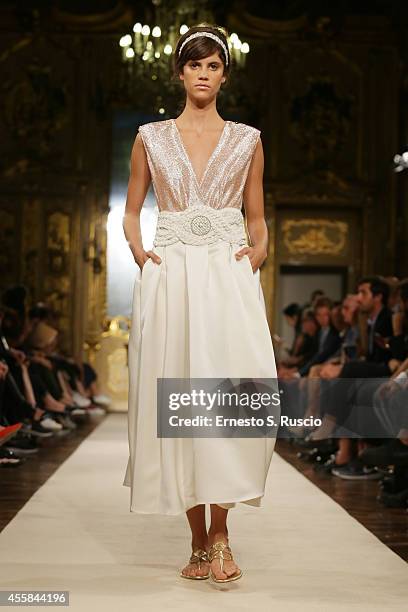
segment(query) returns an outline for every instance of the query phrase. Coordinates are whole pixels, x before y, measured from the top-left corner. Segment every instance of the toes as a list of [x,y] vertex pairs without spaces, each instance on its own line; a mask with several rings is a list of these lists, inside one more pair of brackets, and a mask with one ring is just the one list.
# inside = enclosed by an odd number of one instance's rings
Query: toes
[[[220,570],[220,565],[217,563],[215,567],[213,565],[212,570],[214,574],[217,579],[224,579],[228,577],[226,573],[225,572]],[[225,566],[224,569],[225,570]]]
[[219,578],[224,579],[233,575],[239,572],[239,570],[238,566],[234,563],[230,563],[226,562],[223,567],[223,571],[221,573],[220,568],[218,564],[217,571],[219,575],[216,574],[216,578]]
[[202,564],[200,569],[195,565],[189,565],[185,567],[182,571],[182,574],[188,576],[192,577],[197,576],[206,576],[208,573],[209,569],[208,565],[203,565]]
[[219,579],[225,579],[228,577],[228,573],[227,575],[223,570],[221,573],[221,571],[215,576]]

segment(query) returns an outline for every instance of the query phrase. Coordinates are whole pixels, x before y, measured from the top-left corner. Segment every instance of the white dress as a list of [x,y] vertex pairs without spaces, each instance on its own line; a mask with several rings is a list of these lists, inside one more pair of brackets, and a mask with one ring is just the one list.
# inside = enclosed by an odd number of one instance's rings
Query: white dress
[[[242,195],[251,160],[260,134],[259,130],[245,124],[227,121],[200,182],[196,177],[175,120],[146,123],[139,128],[146,152],[159,212],[154,250],[161,258],[161,265],[148,259],[134,285],[132,322],[129,344],[129,384],[128,417],[129,457],[123,484],[130,487],[130,511],[140,513],[178,515],[198,504],[216,503],[225,508],[233,508],[237,501],[260,507],[276,437],[246,438],[157,438],[156,378],[277,378],[273,347],[267,320],[259,269],[254,274],[248,255],[237,261],[234,254],[246,244],[242,210]],[[199,216],[197,230],[191,222],[192,215]]]

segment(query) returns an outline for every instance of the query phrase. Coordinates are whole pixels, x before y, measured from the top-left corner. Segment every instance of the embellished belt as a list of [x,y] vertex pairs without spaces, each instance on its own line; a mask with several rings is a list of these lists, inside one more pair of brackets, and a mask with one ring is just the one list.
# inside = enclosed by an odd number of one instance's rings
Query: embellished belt
[[220,240],[241,245],[247,245],[247,240],[242,212],[236,208],[228,207],[221,209],[215,209],[205,205],[194,205],[182,211],[171,212],[167,211],[159,211],[154,242],[154,246],[159,246],[172,244],[178,241],[194,245],[209,244]]

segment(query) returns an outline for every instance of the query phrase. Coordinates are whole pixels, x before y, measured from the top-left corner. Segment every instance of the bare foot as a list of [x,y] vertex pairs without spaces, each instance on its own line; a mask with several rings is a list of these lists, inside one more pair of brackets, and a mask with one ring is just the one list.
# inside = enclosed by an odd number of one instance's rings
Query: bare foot
[[[208,561],[201,559],[200,566],[199,568],[199,563],[189,563],[183,568],[181,573],[186,576],[207,576],[209,572],[209,565]],[[192,549],[194,553],[199,549],[203,550],[207,552],[208,547],[207,543],[192,544]]]
[[[232,560],[224,560],[223,565],[223,571],[221,571],[220,566],[220,558],[215,558],[211,563],[211,570],[214,575],[216,579],[225,579],[230,576],[234,574],[239,572],[239,568],[236,563]],[[223,542],[228,545],[228,537],[226,533],[222,532],[214,533],[209,532],[209,540],[208,542],[210,546],[216,542]],[[227,551],[225,551],[225,555],[228,556]]]

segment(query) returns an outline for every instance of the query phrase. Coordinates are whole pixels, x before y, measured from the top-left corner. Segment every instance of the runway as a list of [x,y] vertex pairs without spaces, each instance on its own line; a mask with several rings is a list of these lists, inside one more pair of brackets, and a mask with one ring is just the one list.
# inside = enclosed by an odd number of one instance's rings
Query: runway
[[244,574],[241,580],[223,586],[207,581],[184,580],[178,577],[179,569],[186,564],[190,553],[190,536],[185,516],[167,517],[132,514],[129,510],[129,489],[122,484],[127,458],[126,414],[110,414],[32,497],[0,535],[0,590],[69,590],[70,609],[76,612],[96,609],[100,612],[155,611],[210,611],[272,610],[281,611],[406,610],[408,591],[408,565],[330,498],[275,453],[273,457],[263,508],[252,508],[242,504],[230,511],[229,526],[231,548]]

